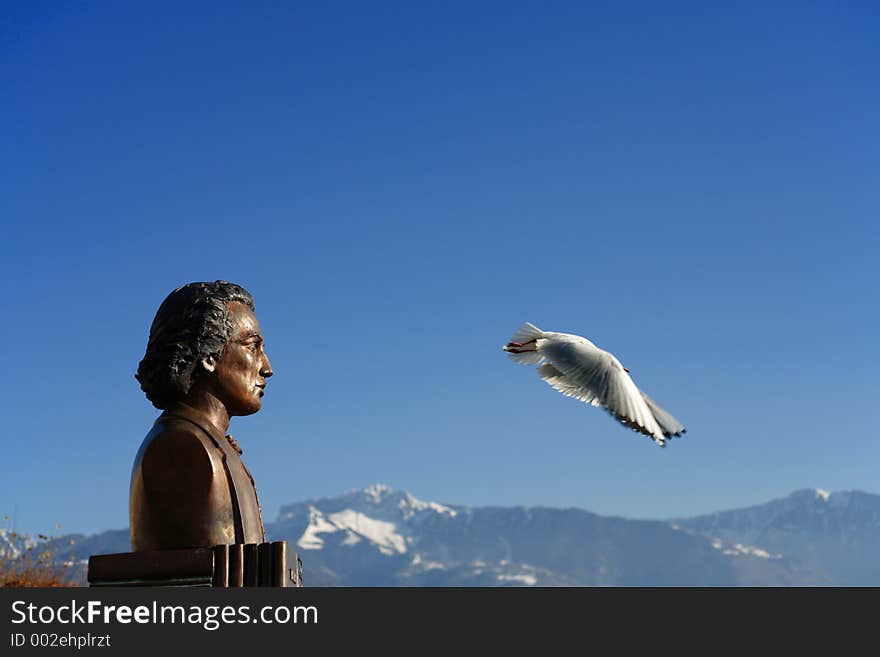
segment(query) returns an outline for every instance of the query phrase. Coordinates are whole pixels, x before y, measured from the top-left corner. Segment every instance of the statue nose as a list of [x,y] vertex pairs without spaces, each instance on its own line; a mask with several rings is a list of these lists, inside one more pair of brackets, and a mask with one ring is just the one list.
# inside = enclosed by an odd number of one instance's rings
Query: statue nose
[[263,359],[263,363],[259,373],[265,378],[270,378],[273,374],[273,372],[271,364],[267,356],[264,353]]

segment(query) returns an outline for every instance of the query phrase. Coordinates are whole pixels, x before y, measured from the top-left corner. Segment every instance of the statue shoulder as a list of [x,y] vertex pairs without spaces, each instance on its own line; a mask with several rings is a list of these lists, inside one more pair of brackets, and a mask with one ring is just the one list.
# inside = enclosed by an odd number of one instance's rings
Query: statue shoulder
[[135,467],[140,469],[146,479],[158,479],[166,482],[170,476],[183,474],[193,487],[209,487],[219,466],[219,455],[206,434],[198,427],[187,421],[171,418],[158,421],[145,439],[137,456]]
[[222,456],[210,437],[195,424],[175,418],[161,417],[144,439],[135,461],[130,486],[130,525],[133,550],[140,550],[212,545],[234,542],[235,535],[230,497]]

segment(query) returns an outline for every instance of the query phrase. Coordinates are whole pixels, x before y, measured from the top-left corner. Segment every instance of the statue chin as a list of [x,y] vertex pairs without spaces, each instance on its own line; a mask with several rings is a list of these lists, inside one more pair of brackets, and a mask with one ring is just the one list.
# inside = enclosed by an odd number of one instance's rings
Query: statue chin
[[229,413],[230,417],[239,417],[248,416],[259,412],[262,408],[262,403],[260,400],[256,400],[255,402],[249,405],[240,407]]

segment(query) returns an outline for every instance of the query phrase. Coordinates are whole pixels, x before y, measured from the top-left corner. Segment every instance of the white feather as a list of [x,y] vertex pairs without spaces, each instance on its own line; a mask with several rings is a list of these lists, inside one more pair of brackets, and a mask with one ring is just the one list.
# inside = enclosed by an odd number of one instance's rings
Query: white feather
[[[532,324],[526,321],[513,335],[509,343],[503,348],[511,359],[519,364],[530,365],[536,364],[543,360],[543,357],[537,352],[536,343],[544,336],[544,332]],[[513,344],[523,344],[527,346],[522,349],[510,346]]]

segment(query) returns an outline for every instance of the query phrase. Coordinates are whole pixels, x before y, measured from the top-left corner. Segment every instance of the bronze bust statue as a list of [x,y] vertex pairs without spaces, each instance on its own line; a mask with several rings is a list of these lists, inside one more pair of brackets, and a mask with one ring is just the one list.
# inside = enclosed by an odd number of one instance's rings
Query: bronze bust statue
[[147,350],[135,376],[149,400],[162,412],[143,442],[134,461],[130,489],[130,531],[133,551],[197,547],[239,543],[261,543],[265,541],[261,512],[254,481],[241,459],[237,442],[227,432],[231,417],[249,415],[260,411],[267,379],[273,375],[251,295],[240,286],[224,281],[191,283],[174,290],[161,305],[151,326]]

